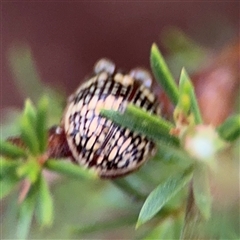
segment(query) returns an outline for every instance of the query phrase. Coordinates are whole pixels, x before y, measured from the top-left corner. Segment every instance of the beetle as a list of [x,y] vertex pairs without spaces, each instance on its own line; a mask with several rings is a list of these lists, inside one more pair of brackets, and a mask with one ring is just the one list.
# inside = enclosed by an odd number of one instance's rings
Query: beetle
[[94,169],[101,178],[114,178],[125,175],[138,169],[147,159],[154,154],[155,148],[154,143],[142,135],[120,126],[107,119],[100,114],[101,109],[106,109],[124,112],[126,106],[130,103],[142,108],[151,113],[160,114],[160,105],[156,96],[151,92],[152,78],[148,71],[140,68],[133,69],[127,74],[116,68],[115,64],[110,60],[103,58],[98,61],[94,67],[94,73],[87,81],[80,85],[74,93],[69,98],[61,123],[61,127],[65,134],[68,146],[75,162],[84,167]]

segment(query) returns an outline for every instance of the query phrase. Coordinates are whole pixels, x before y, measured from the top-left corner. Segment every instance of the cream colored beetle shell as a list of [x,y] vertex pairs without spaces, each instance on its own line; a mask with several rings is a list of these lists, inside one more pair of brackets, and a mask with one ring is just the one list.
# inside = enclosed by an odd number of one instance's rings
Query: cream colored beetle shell
[[149,140],[145,137],[126,128],[121,127],[100,115],[101,109],[108,109],[117,110],[123,112],[126,107],[130,102],[148,111],[156,114],[160,114],[160,106],[158,100],[150,90],[151,84],[151,77],[149,73],[142,69],[134,69],[128,74],[124,74],[117,70],[113,62],[106,59],[101,59],[96,64],[94,68],[94,76],[84,83],[70,96],[68,105],[66,108],[63,120],[64,129],[69,147],[75,160],[81,165],[95,170],[100,177],[105,178],[113,178],[125,175],[139,168],[153,153],[155,148],[153,142]]

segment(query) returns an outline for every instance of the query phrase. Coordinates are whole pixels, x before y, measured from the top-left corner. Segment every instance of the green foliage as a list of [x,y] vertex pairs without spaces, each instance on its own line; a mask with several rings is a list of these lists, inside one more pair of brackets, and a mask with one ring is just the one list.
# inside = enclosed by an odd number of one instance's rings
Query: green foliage
[[165,59],[173,75],[176,77],[178,76],[181,69],[184,65],[187,70],[191,74],[199,70],[199,66],[205,63],[209,53],[208,50],[201,46],[192,39],[184,32],[177,28],[172,26],[165,29],[165,30],[161,35],[161,42],[164,48],[167,48],[168,54]]
[[136,227],[138,227],[144,223],[152,218],[159,211],[160,211],[163,206],[173,197],[191,180],[192,174],[192,166],[185,171],[185,172],[172,176],[168,179],[162,184],[161,184],[155,189],[150,193],[143,206],[140,212]]
[[[24,199],[19,208],[19,215],[17,227],[16,236],[19,239],[24,239],[28,236],[34,213],[37,199],[39,201],[38,206],[39,211],[37,215],[41,225],[46,225],[51,223],[52,215],[52,211],[50,211],[52,207],[52,200],[48,191],[46,183],[41,174],[42,169],[41,162],[39,162],[40,154],[44,153],[47,143],[46,117],[48,102],[47,97],[43,97],[39,102],[37,109],[30,100],[26,101],[25,107],[19,123],[20,127],[20,133],[21,139],[24,143],[24,147],[20,148],[8,142],[3,142],[1,150],[1,155],[3,155],[7,158],[1,160],[1,164],[3,173],[3,177],[1,179],[1,187],[5,190],[1,192],[1,198],[6,196],[19,181],[23,181],[25,187],[27,182],[31,189],[27,192],[27,195]],[[13,150],[11,155],[8,150]]]
[[[16,173],[16,169],[20,164],[20,162],[18,161],[9,161],[1,157],[0,158],[0,170],[1,168],[0,177],[1,190],[0,199],[1,199],[8,195],[14,188],[19,182],[19,178]],[[14,157],[16,156],[15,154]]]
[[179,103],[178,102],[179,94],[178,88],[172,75],[166,64],[164,59],[161,53],[160,53],[156,44],[153,44],[151,49],[150,60],[152,70],[157,80],[163,88],[166,93],[169,97],[171,101],[175,104]]
[[47,141],[46,121],[47,117],[48,97],[44,97],[40,99],[37,111],[30,100],[27,100],[26,103],[25,107],[24,112],[20,121],[20,124],[21,138],[24,142],[29,148],[30,152],[34,155],[36,155],[44,152],[46,147]]
[[48,98],[45,96],[41,98],[38,105],[38,110],[36,116],[36,135],[38,139],[39,143],[39,152],[43,154],[47,146],[47,114],[49,102]]
[[36,219],[37,218],[39,224],[42,226],[51,226],[51,225],[53,221],[53,201],[49,190],[47,181],[46,180],[42,174],[41,175],[38,179],[37,186],[38,190],[37,195]]
[[44,166],[49,170],[74,178],[81,180],[84,179],[91,179],[96,177],[96,175],[90,171],[86,171],[86,169],[81,168],[77,165],[73,164],[73,163],[50,159],[51,160],[46,161]]
[[[28,106],[30,106],[30,104],[27,104],[28,102],[26,104],[26,110],[23,115],[21,119],[20,125],[21,137],[21,138],[26,145],[28,146],[31,153],[36,156],[39,152],[39,145],[35,130],[35,126],[36,116],[31,114],[28,110]],[[35,118],[32,118],[33,117]]]
[[173,126],[171,123],[158,116],[153,115],[131,104],[130,103],[124,113],[116,112],[109,110],[102,110],[101,112],[103,116],[107,117],[115,122],[120,125],[123,126],[130,128],[130,129],[143,134],[151,139],[155,141],[163,141],[169,144],[174,145],[179,145],[179,140],[175,137],[170,135],[169,132]]
[[34,102],[39,100],[39,99],[44,91],[44,87],[42,83],[41,84],[41,79],[39,75],[39,73],[35,64],[34,59],[32,55],[31,50],[27,45],[17,45],[9,49],[8,56],[8,62],[12,72],[15,80],[16,80],[15,83],[18,87],[24,97],[29,96]]
[[180,83],[179,87],[180,95],[177,107],[186,114],[188,114],[190,109],[191,109],[191,111],[194,116],[195,123],[198,124],[202,123],[202,119],[201,115],[197,101],[195,93],[194,88],[188,75],[185,69],[183,68],[181,72],[180,79]]
[[163,142],[159,142],[157,145],[157,152],[155,156],[154,155],[154,159],[163,161],[167,162],[178,161],[176,162],[181,162],[181,166],[188,166],[192,163],[192,159],[182,148],[170,145]]
[[240,115],[238,114],[239,115],[232,116],[227,119],[222,125],[217,128],[218,134],[219,132],[220,137],[227,141],[231,141],[229,142],[236,140],[240,135]]
[[[184,212],[183,205],[185,195],[181,191],[192,182],[194,201],[201,216],[200,222],[212,219],[212,194],[210,190],[209,175],[209,165],[214,166],[191,156],[186,147],[186,139],[192,136],[197,126],[203,123],[195,94],[193,85],[184,67],[180,76],[179,87],[175,82],[169,69],[162,55],[154,43],[151,49],[150,60],[153,73],[174,105],[174,123],[147,112],[131,104],[126,109],[124,113],[106,110],[102,110],[102,115],[120,125],[145,135],[156,143],[157,151],[153,160],[137,173],[122,179],[116,179],[111,181],[119,190],[132,198],[135,202],[129,202],[125,197],[121,198],[108,181],[102,181],[98,180],[95,173],[86,170],[66,160],[54,159],[44,159],[47,147],[47,129],[59,113],[61,109],[57,95],[54,91],[42,85],[32,58],[31,51],[26,48],[20,49],[15,56],[12,50],[9,56],[9,61],[21,87],[26,87],[26,89],[38,86],[42,94],[31,96],[34,102],[26,100],[25,107],[19,121],[19,128],[21,139],[23,143],[22,147],[14,145],[8,141],[1,141],[1,157],[0,161],[1,167],[0,181],[1,187],[1,199],[5,199],[20,182],[27,192],[21,191],[18,207],[17,229],[15,238],[26,239],[30,234],[32,239],[31,226],[37,223],[44,229],[48,227],[54,228],[54,223],[58,221],[59,214],[64,210],[66,216],[75,202],[82,221],[90,216],[95,220],[89,224],[85,223],[80,227],[70,227],[72,237],[96,233],[99,238],[98,231],[108,231],[127,226],[134,226],[139,209],[141,208],[137,222],[137,227],[142,239],[174,239],[178,237],[183,221]],[[79,185],[72,192],[67,186],[64,190],[63,199],[58,211],[54,210],[59,199],[54,201],[44,174],[46,169],[49,172],[58,174],[72,179],[73,184],[75,179]],[[222,140],[232,142],[240,136],[240,116],[232,116],[216,130]],[[113,216],[115,220],[109,219],[98,219],[96,212],[101,212],[103,216],[110,214],[112,205],[116,209],[127,208],[127,213],[122,216]],[[81,195],[80,199],[84,202],[85,207],[79,206],[77,195],[79,190]],[[224,150],[225,144],[214,151],[218,154]],[[70,220],[74,218],[75,208],[69,215]],[[183,117],[187,124],[183,125],[178,116]],[[55,231],[62,237],[69,238],[61,235],[62,228]],[[33,76],[28,86],[29,79],[25,82],[29,75]],[[188,226],[185,218],[185,227],[189,228],[193,225]],[[61,205],[66,203],[66,211]],[[87,197],[90,192],[93,199]],[[173,132],[180,133],[173,136]],[[36,217],[36,223],[32,220]],[[155,189],[149,193],[150,189]]]
[[135,216],[129,216],[126,218],[127,217],[121,218],[117,218],[116,220],[109,222],[110,221],[103,222],[97,223],[99,224],[94,224],[85,226],[77,227],[72,227],[70,230],[74,237],[75,236],[80,236],[86,234],[100,231],[104,231],[104,230],[108,231],[112,229],[115,229],[119,227],[123,227],[131,225],[135,223],[136,221]]
[[0,182],[1,186],[1,192],[0,199],[4,198],[5,197],[16,187],[19,182],[19,178],[16,175],[12,174],[8,176],[4,176],[4,181],[2,178]]
[[[174,112],[176,128],[179,131],[180,141],[183,147],[188,136],[192,136],[194,127],[202,123],[202,118],[197,101],[193,85],[185,69],[183,68],[180,76],[179,89],[174,81],[164,60],[156,45],[154,43],[151,50],[151,64],[154,75],[159,81],[169,98],[176,107]],[[171,130],[175,128],[171,123],[157,116],[151,115],[139,108],[129,105],[124,113],[103,110],[102,114],[118,124],[127,127],[132,130],[139,132],[154,140],[158,146],[158,151],[154,159],[166,159],[170,152],[171,157],[183,162],[192,157],[187,156],[188,152],[183,153],[184,149],[175,149],[178,145],[175,137],[171,135]],[[192,174],[186,176],[183,174],[176,177],[172,176],[167,180],[159,185],[148,197],[141,210],[137,224],[138,227],[147,221],[153,218],[170,199],[192,179]],[[204,219],[209,219],[211,215],[211,198],[210,187],[208,179],[208,169],[207,165],[212,163],[207,162],[203,163],[194,162],[197,160],[193,158],[188,162],[193,164],[194,169],[193,174],[193,188],[195,203],[201,214]],[[223,139],[229,139],[234,140],[239,134],[239,117],[235,116],[229,121],[218,128],[218,132],[224,136]],[[217,152],[224,149],[224,144],[219,147],[216,143],[212,152]],[[217,139],[213,141],[220,142],[223,141]],[[234,125],[229,129],[229,124]],[[183,122],[181,118],[186,118]],[[211,137],[211,131],[208,136]],[[188,123],[187,126],[184,122]]]
[[33,215],[34,213],[34,209],[36,204],[37,196],[37,190],[36,185],[33,185],[30,189],[26,197],[19,207],[19,212],[18,223],[16,227],[16,236],[14,236],[18,239],[26,239],[29,233]]
[[145,198],[144,194],[134,188],[129,181],[123,178],[119,178],[121,179],[116,179],[112,181],[119,189],[131,197],[132,197],[136,200],[143,200]]
[[2,141],[1,139],[0,144],[1,154],[5,156],[13,159],[17,158],[26,157],[25,151],[21,148],[14,145],[8,142]]
[[196,166],[194,170],[193,187],[194,198],[197,205],[203,217],[207,220],[210,218],[211,214],[211,209],[212,199],[210,189],[209,173],[205,166],[202,164],[198,164],[198,166]]
[[53,221],[53,201],[45,179],[42,172],[45,168],[63,174],[65,174],[73,178],[90,178],[90,174],[82,169],[72,164],[64,162],[60,162],[53,160],[48,161],[44,164],[41,162],[45,152],[47,144],[47,125],[48,99],[45,95],[39,101],[36,108],[31,101],[27,99],[23,113],[20,119],[20,136],[24,144],[23,148],[18,147],[8,142],[1,142],[1,154],[5,158],[1,157],[1,198],[6,197],[17,184],[23,180],[24,186],[29,184],[30,190],[27,190],[27,195],[19,207],[19,213],[16,236],[19,239],[26,239],[29,233],[33,217],[35,212],[37,222],[42,226],[50,226]]
[[22,179],[24,178],[28,179],[31,183],[35,183],[37,181],[39,172],[41,171],[41,167],[37,160],[38,159],[32,158],[34,157],[30,157],[26,160],[28,161],[23,162],[16,170],[18,176]]
[[[56,86],[53,88],[47,86],[42,82],[41,77],[37,68],[35,60],[31,50],[29,46],[25,44],[16,44],[9,49],[8,53],[7,58],[15,83],[24,99],[28,96],[34,104],[38,102],[41,98],[48,99],[48,107],[50,114],[47,120],[50,126],[57,123],[61,117],[63,105],[62,105],[65,101],[64,93],[59,91],[60,88]],[[45,103],[41,103],[43,108],[44,108]],[[46,114],[45,110],[42,114]],[[41,100],[44,102],[45,100]]]

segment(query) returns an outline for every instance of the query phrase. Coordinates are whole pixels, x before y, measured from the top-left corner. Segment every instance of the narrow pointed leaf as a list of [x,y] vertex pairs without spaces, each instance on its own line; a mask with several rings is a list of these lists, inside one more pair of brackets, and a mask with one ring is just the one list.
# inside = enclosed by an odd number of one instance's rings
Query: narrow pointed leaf
[[27,115],[23,115],[20,121],[21,137],[24,142],[34,156],[35,155],[38,153],[39,153],[39,148],[38,139],[36,133],[36,132],[30,119]]
[[193,179],[193,190],[195,202],[203,217],[207,220],[210,218],[211,214],[211,206],[212,200],[210,190],[210,185],[208,173],[206,166],[202,166],[200,163],[194,170]]
[[34,128],[36,127],[36,122],[37,114],[36,109],[31,100],[29,99],[27,99],[25,103],[24,111],[24,115],[28,118],[30,123],[31,123],[33,129]]
[[[190,97],[190,100],[191,110],[194,116],[195,122],[197,124],[203,123],[202,122],[202,118],[198,104],[196,97],[194,88],[190,79],[185,69],[183,68],[181,72],[180,79],[180,83],[182,83],[180,89],[181,87],[181,92],[186,95]],[[181,99],[181,96],[180,97]]]
[[35,101],[37,101],[43,91],[43,86],[41,83],[40,77],[38,73],[30,47],[26,45],[20,44],[22,45],[16,45],[16,44],[12,47],[11,47],[8,53],[8,60],[11,70],[14,74],[15,82],[23,96],[28,96]]
[[96,177],[96,175],[95,173],[85,169],[78,165],[73,164],[73,163],[60,160],[47,160],[44,166],[48,169],[55,172],[60,173],[73,178],[80,179],[91,179]]
[[38,186],[37,204],[36,211],[36,217],[38,221],[41,226],[49,226],[52,224],[53,218],[53,201],[49,190],[48,185],[46,181],[42,175],[41,175],[38,180],[37,186]]
[[151,50],[150,59],[151,67],[155,77],[163,88],[166,93],[174,105],[176,105],[178,101],[179,97],[179,94],[177,85],[170,71],[169,70],[165,61],[156,44],[153,44]]
[[27,196],[20,206],[19,212],[18,223],[16,227],[16,238],[19,239],[27,239],[30,229],[34,212],[35,205],[37,192],[37,188],[34,186],[32,186]]
[[1,157],[0,160],[0,199],[1,199],[8,195],[15,187],[19,182],[19,179],[16,174],[16,169],[21,163],[18,161],[12,161],[5,159]]
[[19,179],[14,175],[10,175],[12,176],[5,176],[5,177],[0,179],[0,199],[4,198],[6,196],[16,187],[19,182]]
[[42,97],[39,101],[38,107],[37,110],[36,127],[36,131],[38,139],[39,145],[39,150],[42,154],[46,148],[47,144],[47,121],[47,116],[48,102],[48,98],[46,97]]
[[227,119],[222,125],[217,128],[218,133],[220,136],[222,138],[227,141],[233,141],[237,139],[240,135],[240,115],[238,114],[239,115],[232,116]]
[[170,131],[173,127],[173,125],[169,122],[163,119],[158,116],[152,115],[145,111],[131,104],[127,107],[127,108],[124,113],[121,113],[116,111],[106,110],[102,110],[101,113],[104,116],[110,119],[116,123],[120,125],[128,128],[132,130],[140,133],[150,138],[151,139],[156,141],[161,140],[165,141],[174,145],[178,145],[179,144],[179,140],[175,137],[169,134]]
[[180,76],[179,87],[179,100],[177,106],[180,109],[186,114],[188,114],[189,111],[191,106],[190,94],[191,88],[192,90],[192,85],[187,77],[185,69],[183,68]]
[[13,158],[11,159],[17,158],[26,157],[26,154],[24,150],[16,146],[9,142],[3,141],[0,140],[0,154],[6,157]]
[[195,91],[193,88],[190,93],[191,103],[191,108],[193,115],[194,113],[195,123],[197,124],[201,124],[203,122],[201,114],[198,103],[195,93]]
[[0,158],[0,178],[1,180],[4,176],[11,174],[15,174],[16,172],[16,168],[22,163],[19,161],[13,161],[5,159],[1,157]]
[[191,180],[192,176],[192,167],[189,167],[185,172],[181,173],[178,174],[169,178],[166,182],[162,183],[150,193],[143,206],[140,212],[136,227],[138,227],[146,222],[155,216],[157,212],[159,212],[166,203],[173,197]]

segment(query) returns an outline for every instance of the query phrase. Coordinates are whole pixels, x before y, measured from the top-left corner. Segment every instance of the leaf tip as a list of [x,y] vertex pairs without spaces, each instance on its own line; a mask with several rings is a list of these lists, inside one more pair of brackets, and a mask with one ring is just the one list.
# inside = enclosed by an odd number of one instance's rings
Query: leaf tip
[[143,224],[139,219],[136,224],[135,229],[136,230]]
[[154,42],[151,47],[151,49],[152,51],[158,49],[157,44]]
[[186,79],[188,75],[187,76],[187,72],[184,66],[181,70],[180,77],[180,79]]

